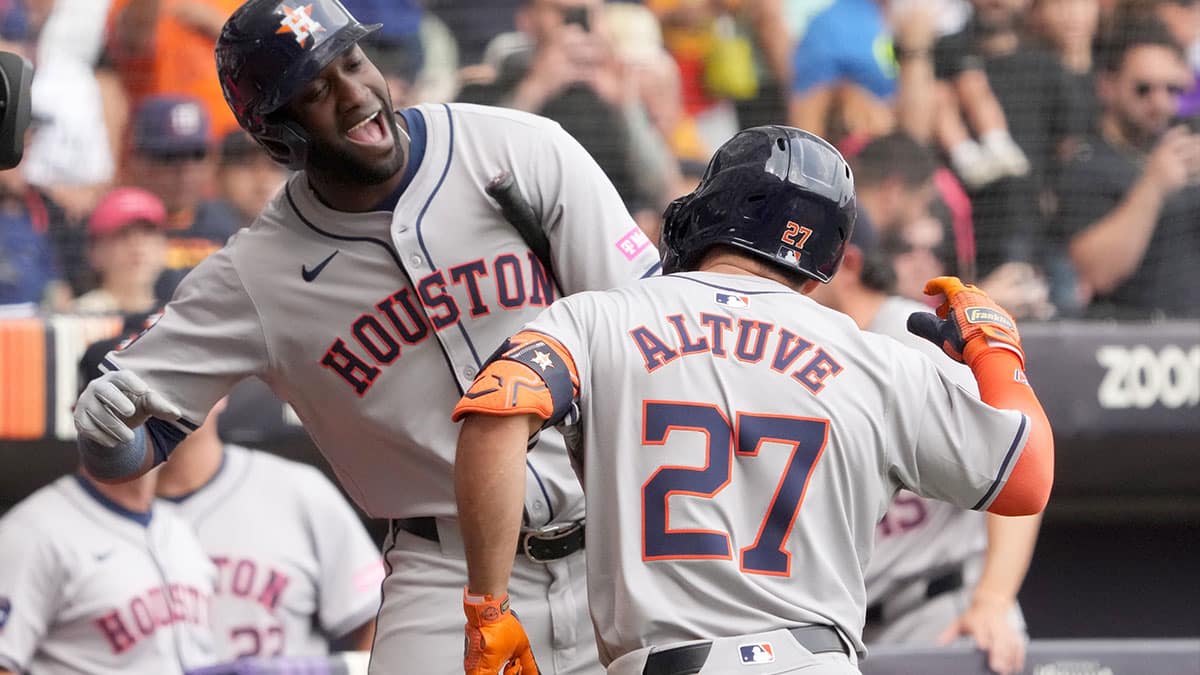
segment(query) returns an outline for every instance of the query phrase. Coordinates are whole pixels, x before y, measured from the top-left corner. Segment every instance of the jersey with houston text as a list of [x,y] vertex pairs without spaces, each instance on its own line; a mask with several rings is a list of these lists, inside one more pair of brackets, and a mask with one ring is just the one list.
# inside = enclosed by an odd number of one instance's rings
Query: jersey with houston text
[[[987,544],[985,514],[933,499],[925,499],[907,490],[900,490],[877,527],[875,545],[865,576],[868,605],[884,599],[892,591],[906,583],[934,576],[984,551]],[[893,296],[885,300],[867,330],[890,336],[924,353],[945,376],[973,395],[978,396],[977,383],[969,368],[949,358],[938,346],[909,332],[906,327],[908,316],[915,312],[931,312],[930,307],[909,299]]]
[[850,319],[772,281],[756,277],[693,272],[652,279],[624,288],[567,298],[528,326],[559,341],[576,365],[579,383],[578,416],[569,415],[565,431],[572,452],[580,453],[588,513],[588,579],[592,611],[605,661],[649,645],[762,631],[810,622],[838,625],[860,648],[865,604],[863,573],[880,517],[900,486],[968,508],[986,508],[1004,484],[1028,435],[1023,414],[991,408],[947,379],[927,358],[887,337],[860,331]]
[[314,467],[228,444],[219,471],[206,485],[182,498],[172,499],[181,515],[191,523],[202,545],[217,568],[217,584],[211,614],[218,656],[222,662],[246,656],[276,657],[328,654],[330,639],[340,637],[375,617],[379,607],[383,566],[381,557],[350,505],[324,475]]
[[[152,438],[177,438],[203,420],[210,407],[240,379],[257,375],[293,407],[350,496],[372,517],[454,516],[455,510],[451,470],[458,431],[448,414],[493,350],[562,293],[613,287],[657,272],[658,252],[632,221],[614,188],[582,146],[550,120],[516,111],[463,104],[425,105],[403,111],[412,139],[411,179],[392,211],[349,213],[331,210],[313,193],[303,172],[294,175],[255,223],[189,273],[159,321],[123,351],[110,356],[106,367],[130,369],[183,409],[184,419],[173,425],[154,420],[147,426]],[[562,439],[549,433],[528,458],[526,513],[530,527],[583,518],[582,494],[561,451]],[[549,237],[558,289],[518,233],[485,193],[485,184],[502,171],[511,172]]]
[[0,669],[51,675],[169,675],[216,663],[209,623],[209,605],[215,581],[215,571],[187,524],[166,508],[154,507],[149,514],[133,514],[111,501],[81,477],[69,474],[38,490],[0,519]]

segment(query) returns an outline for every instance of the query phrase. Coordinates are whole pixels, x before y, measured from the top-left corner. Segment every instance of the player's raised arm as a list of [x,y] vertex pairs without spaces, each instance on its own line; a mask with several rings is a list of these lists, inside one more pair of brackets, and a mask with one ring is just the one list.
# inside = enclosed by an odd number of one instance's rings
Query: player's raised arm
[[229,247],[206,259],[183,280],[173,300],[158,319],[123,350],[110,352],[101,364],[106,373],[88,384],[76,403],[74,417],[82,463],[91,475],[102,482],[117,483],[134,479],[167,459],[178,443],[201,424],[216,401],[244,377],[265,371],[267,360],[265,340],[255,307],[242,285]]
[[995,408],[1020,411],[1030,427],[1024,432],[1026,440],[1003,488],[992,499],[987,511],[1001,515],[1028,515],[1041,512],[1047,503],[1053,482],[1054,448],[1052,429],[1042,407],[1025,376],[1024,354],[1014,319],[976,286],[964,285],[957,277],[939,277],[926,284],[925,292],[930,295],[944,294],[946,299],[937,311],[937,316],[927,313],[916,313],[910,316],[908,326],[910,331],[937,344],[951,357],[968,365],[976,377],[981,400]]

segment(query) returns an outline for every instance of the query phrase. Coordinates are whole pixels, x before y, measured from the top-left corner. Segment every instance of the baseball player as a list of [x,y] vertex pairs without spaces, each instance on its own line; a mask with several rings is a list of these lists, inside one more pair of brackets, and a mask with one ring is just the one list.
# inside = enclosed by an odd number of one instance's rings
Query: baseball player
[[217,654],[222,662],[245,657],[311,656],[329,654],[332,639],[353,650],[370,650],[383,570],[380,554],[353,510],[329,480],[314,467],[222,442],[218,434],[218,416],[227,403],[220,400],[203,425],[185,439],[158,473],[157,495],[176,504],[178,512],[190,523],[219,574],[211,612]]
[[[125,480],[159,464],[238,380],[255,375],[290,403],[351,497],[369,516],[392,520],[384,554],[387,567],[371,672],[439,674],[455,671],[462,646],[458,603],[467,570],[453,502],[452,467],[457,429],[448,414],[496,347],[560,295],[617,286],[658,272],[658,253],[630,218],[613,187],[581,146],[549,120],[518,112],[470,105],[424,105],[393,113],[383,78],[356,43],[378,27],[359,24],[336,0],[251,0],[229,17],[215,53],[226,97],[243,127],[280,162],[297,170],[257,221],[190,273],[157,323],[106,364],[110,372],[83,393],[75,410],[84,462],[105,480]],[[583,499],[558,436],[548,433],[528,457],[522,547],[513,549],[517,596],[547,672],[594,673],[599,668],[585,608]],[[550,249],[553,276],[486,192],[485,184],[504,171],[513,177]]]
[[[867,609],[863,636],[865,644],[932,644],[948,642],[963,632],[988,653],[989,666],[998,673],[1020,672],[1023,667],[1026,634],[1015,598],[1029,565],[1039,529],[1040,516],[1008,517],[962,509],[937,499],[927,499],[903,489],[894,498],[876,529],[875,547],[865,574]],[[853,237],[835,278],[814,290],[810,298],[848,315],[862,329],[888,335],[927,355],[945,376],[968,392],[979,395],[975,380],[967,367],[943,357],[939,347],[908,332],[904,327],[909,316],[928,309],[921,303],[890,294],[896,278],[873,229],[860,207]]]
[[938,315],[915,314],[909,326],[970,366],[979,384],[982,402],[950,381],[922,355],[887,337],[861,332],[850,319],[803,296],[833,276],[852,231],[856,208],[851,173],[838,151],[812,134],[788,127],[759,127],[739,133],[716,152],[697,190],[668,208],[663,239],[665,276],[607,292],[582,294],[557,303],[502,347],[454,410],[462,424],[455,469],[456,494],[468,560],[466,673],[477,675],[505,667],[536,672],[525,634],[508,605],[509,549],[518,536],[524,487],[520,477],[528,437],[547,424],[563,424],[587,494],[590,606],[609,674],[717,673],[756,672],[856,673],[865,605],[863,574],[876,526],[893,494],[902,487],[965,507],[1012,515],[1038,512],[1049,496],[1053,460],[1051,427],[1023,374],[1023,355],[1014,323],[985,294],[949,276],[930,281],[928,292],[947,295]]
[[[95,675],[161,675],[182,673],[215,662],[209,619],[216,572],[186,522],[166,508],[154,505],[155,475],[119,485],[106,485],[83,469],[39,489],[0,518],[0,675],[19,673]],[[99,373],[98,364],[85,355],[80,374]],[[88,353],[99,357],[105,352],[93,350]]]

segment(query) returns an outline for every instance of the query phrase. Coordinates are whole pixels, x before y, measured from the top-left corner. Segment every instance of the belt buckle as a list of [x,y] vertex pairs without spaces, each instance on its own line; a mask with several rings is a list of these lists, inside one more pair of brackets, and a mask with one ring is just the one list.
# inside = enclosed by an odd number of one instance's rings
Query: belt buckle
[[540,559],[531,552],[531,542],[535,540],[546,542],[559,540],[572,535],[584,527],[584,521],[580,520],[572,523],[562,524],[539,530],[530,531],[521,533],[520,546],[521,551],[529,561],[539,564],[545,564],[555,559]]

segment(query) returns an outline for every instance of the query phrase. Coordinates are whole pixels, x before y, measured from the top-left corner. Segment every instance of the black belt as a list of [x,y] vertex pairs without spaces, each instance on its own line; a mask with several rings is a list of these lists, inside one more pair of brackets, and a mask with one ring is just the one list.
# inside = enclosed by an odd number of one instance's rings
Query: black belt
[[[682,646],[651,653],[646,660],[642,675],[692,675],[700,672],[708,658],[712,645],[711,641]],[[836,652],[849,655],[849,650],[836,630],[829,626],[812,625],[787,629],[797,642],[813,654]]]
[[[959,590],[964,586],[963,570],[961,565],[951,570],[927,580],[924,597],[927,601],[943,594]],[[867,607],[865,618],[867,624],[876,624],[881,623],[885,620],[884,611],[884,601],[879,601]]]
[[[524,556],[533,562],[543,563],[564,558],[584,548],[585,540],[585,529],[583,520],[568,524],[546,530],[523,532],[519,541],[516,553]],[[432,542],[439,543],[440,539],[435,519],[431,517],[392,519],[393,526]]]

